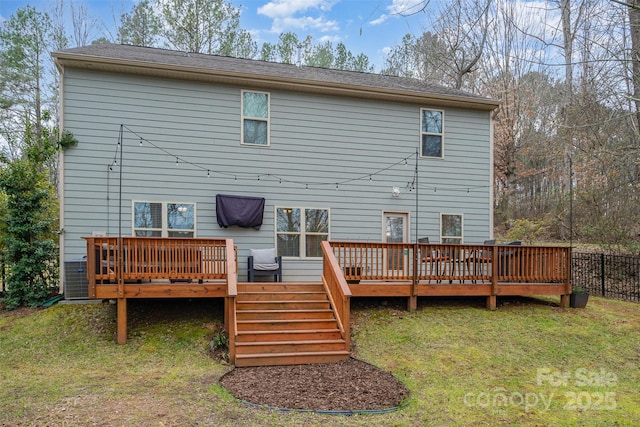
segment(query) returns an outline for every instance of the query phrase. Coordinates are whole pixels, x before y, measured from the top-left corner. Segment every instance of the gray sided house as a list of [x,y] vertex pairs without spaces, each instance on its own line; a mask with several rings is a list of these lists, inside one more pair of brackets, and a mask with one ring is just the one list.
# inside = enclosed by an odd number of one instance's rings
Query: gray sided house
[[121,45],[100,44],[53,53],[61,75],[62,127],[71,132],[80,143],[61,154],[61,261],[77,260],[87,254],[83,236],[100,235],[233,238],[238,250],[239,280],[246,280],[247,255],[251,249],[275,247],[283,259],[283,280],[318,281],[322,270],[320,241],[409,242],[428,237],[431,243],[480,243],[492,236],[492,111],[498,106],[494,100],[409,79]]

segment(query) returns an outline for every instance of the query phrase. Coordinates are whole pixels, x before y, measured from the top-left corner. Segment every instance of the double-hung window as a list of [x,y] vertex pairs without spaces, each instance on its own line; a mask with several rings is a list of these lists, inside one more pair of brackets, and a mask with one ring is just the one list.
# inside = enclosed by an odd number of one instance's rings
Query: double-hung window
[[440,238],[442,244],[459,244],[463,243],[463,214],[455,214],[441,213],[441,234]]
[[140,201],[133,202],[133,231],[135,236],[178,237],[195,237],[196,204],[190,203],[154,202]]
[[420,153],[421,157],[431,157],[440,158],[445,157],[443,153],[444,149],[443,143],[444,139],[443,130],[443,126],[444,112],[440,110],[426,109],[420,109],[421,121],[421,136]]
[[241,91],[241,103],[242,117],[241,140],[242,144],[250,145],[265,146],[270,145],[270,97],[269,93],[262,92],[246,91]]
[[322,257],[321,242],[329,239],[329,209],[306,208],[280,207],[276,209],[277,226],[276,229],[276,243],[278,255],[288,257],[311,258],[318,258]]

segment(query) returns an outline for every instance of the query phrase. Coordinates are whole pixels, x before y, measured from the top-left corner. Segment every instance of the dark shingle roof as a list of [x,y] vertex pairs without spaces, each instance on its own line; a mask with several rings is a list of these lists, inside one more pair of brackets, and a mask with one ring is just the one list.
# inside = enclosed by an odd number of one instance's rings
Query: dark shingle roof
[[452,105],[485,110],[491,110],[498,105],[496,101],[466,92],[428,83],[415,79],[360,72],[346,71],[253,60],[126,45],[108,44],[96,44],[52,53],[58,63],[65,66],[96,69],[143,74],[164,75],[160,70],[164,70],[167,77],[180,75],[181,78],[203,79],[220,80],[215,77],[224,76],[226,80],[236,79],[243,82],[252,81],[256,86],[281,87],[290,86],[299,90],[314,88],[313,92],[331,93],[338,91],[346,95],[376,98],[387,96],[405,98],[416,98],[415,102],[429,100],[435,102],[439,100],[442,105]]

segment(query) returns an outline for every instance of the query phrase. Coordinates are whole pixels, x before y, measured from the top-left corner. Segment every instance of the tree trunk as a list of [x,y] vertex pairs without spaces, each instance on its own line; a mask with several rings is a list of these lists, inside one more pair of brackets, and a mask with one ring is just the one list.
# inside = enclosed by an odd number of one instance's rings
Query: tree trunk
[[631,40],[632,77],[633,89],[633,97],[636,109],[636,130],[640,129],[640,0],[629,0],[629,17]]

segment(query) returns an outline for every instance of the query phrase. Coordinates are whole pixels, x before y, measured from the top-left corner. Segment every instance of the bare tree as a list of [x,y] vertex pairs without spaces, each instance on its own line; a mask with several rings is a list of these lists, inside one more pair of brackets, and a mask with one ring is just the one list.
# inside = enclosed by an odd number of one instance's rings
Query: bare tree
[[70,3],[70,7],[72,24],[72,44],[75,46],[83,46],[89,44],[95,37],[95,32],[98,27],[99,22],[98,18],[90,17],[85,3],[77,3],[72,0]]
[[383,73],[409,76],[437,82],[459,89],[465,87],[465,80],[475,71],[485,49],[491,21],[490,8],[492,0],[485,0],[479,3],[462,0],[455,0],[446,5],[436,16],[435,20],[430,23],[431,29],[417,38],[410,35],[405,36],[402,45],[391,51],[387,59]]
[[631,36],[631,51],[632,75],[633,99],[635,104],[636,114],[636,132],[640,126],[640,0],[629,0],[628,4],[629,26],[629,32]]

